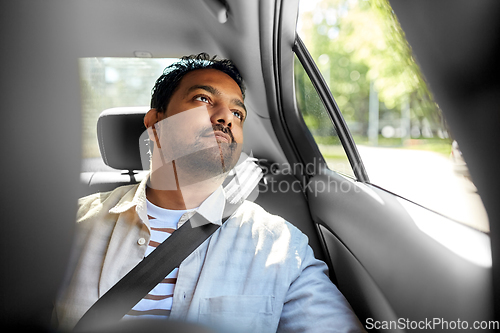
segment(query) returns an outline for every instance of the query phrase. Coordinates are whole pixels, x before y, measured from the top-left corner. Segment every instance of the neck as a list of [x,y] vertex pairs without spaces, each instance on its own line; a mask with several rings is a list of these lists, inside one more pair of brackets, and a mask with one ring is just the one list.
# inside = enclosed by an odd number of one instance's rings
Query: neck
[[166,209],[177,210],[183,210],[197,208],[221,185],[225,177],[221,176],[216,177],[190,184],[179,184],[179,182],[175,167],[175,161],[156,170],[151,173],[146,192],[146,196],[149,201],[155,205]]

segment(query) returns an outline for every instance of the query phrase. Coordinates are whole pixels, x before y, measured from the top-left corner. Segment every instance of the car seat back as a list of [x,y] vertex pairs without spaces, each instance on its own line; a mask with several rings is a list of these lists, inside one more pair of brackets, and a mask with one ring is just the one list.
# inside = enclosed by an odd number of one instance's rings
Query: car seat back
[[143,166],[149,166],[149,162],[141,158],[141,150],[148,150],[149,140],[141,139],[141,136],[147,138],[144,134],[146,130],[143,119],[149,107],[123,107],[104,110],[99,116],[97,124],[97,137],[102,160],[108,166],[117,171],[107,171],[85,172],[81,173],[81,181],[83,184],[82,195],[86,195],[98,192],[104,192],[112,190],[118,186],[134,184],[141,181],[148,174],[148,168],[144,169]]

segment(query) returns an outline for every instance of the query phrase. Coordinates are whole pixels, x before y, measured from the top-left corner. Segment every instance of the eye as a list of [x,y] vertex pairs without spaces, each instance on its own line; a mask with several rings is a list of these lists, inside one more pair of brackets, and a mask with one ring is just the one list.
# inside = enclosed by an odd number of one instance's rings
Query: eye
[[194,100],[200,101],[204,103],[210,103],[210,99],[207,96],[201,95],[194,97]]
[[237,110],[236,111],[232,111],[233,115],[237,117],[238,119],[242,120],[243,118],[243,113]]

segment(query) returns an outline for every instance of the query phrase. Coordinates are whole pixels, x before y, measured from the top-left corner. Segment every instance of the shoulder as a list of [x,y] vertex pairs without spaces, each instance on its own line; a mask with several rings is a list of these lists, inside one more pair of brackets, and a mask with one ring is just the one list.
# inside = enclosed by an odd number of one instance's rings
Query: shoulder
[[290,243],[298,244],[308,244],[308,239],[306,235],[302,233],[299,229],[280,216],[272,214],[267,211],[259,205],[253,202],[245,201],[238,209],[235,213],[235,222],[238,223],[240,228],[250,228],[253,236],[270,237],[276,239],[288,238]]
[[308,244],[308,237],[292,224],[288,222],[282,217],[270,213],[260,206],[252,202],[245,201],[238,209],[232,218],[227,221],[220,232],[220,238],[225,240],[221,244],[229,244],[235,251],[243,249],[249,253],[255,262],[261,262],[266,267],[272,264],[289,272],[285,274],[294,280],[300,273],[303,267],[315,264],[314,254]]
[[93,194],[83,197],[78,200],[77,222],[81,222],[87,220],[91,217],[104,213],[108,213],[110,209],[120,202],[124,196],[133,192],[134,194],[139,184],[134,185],[128,185],[119,187],[111,191],[107,192],[101,192]]

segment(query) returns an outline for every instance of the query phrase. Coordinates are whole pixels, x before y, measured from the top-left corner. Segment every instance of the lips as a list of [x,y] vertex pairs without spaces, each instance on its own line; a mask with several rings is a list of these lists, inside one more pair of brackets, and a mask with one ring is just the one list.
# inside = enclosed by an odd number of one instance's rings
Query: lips
[[226,143],[232,144],[234,142],[234,138],[229,128],[224,126],[220,124],[214,124],[211,128],[207,128],[201,131],[200,136],[213,138],[215,136],[216,141],[219,143],[223,142]]
[[232,142],[231,137],[227,134],[220,131],[214,131],[214,133],[215,137],[218,142],[220,141],[230,143]]

